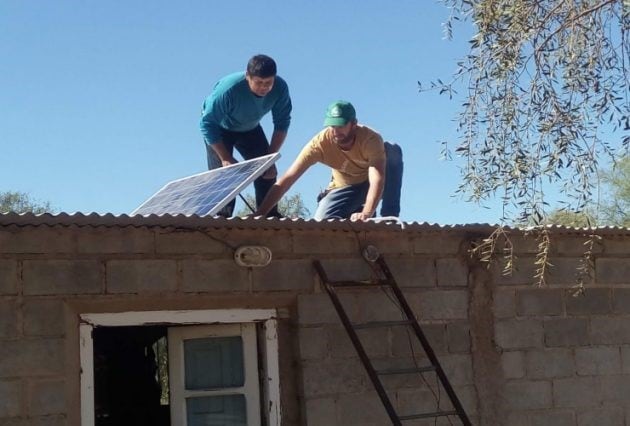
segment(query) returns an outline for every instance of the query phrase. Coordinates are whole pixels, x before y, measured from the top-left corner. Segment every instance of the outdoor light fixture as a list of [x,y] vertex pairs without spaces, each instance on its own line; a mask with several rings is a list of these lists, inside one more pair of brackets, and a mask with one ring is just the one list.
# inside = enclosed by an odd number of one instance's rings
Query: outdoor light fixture
[[241,246],[236,249],[234,256],[235,261],[239,266],[248,267],[266,267],[271,261],[272,257],[272,253],[270,249],[264,246]]
[[380,255],[379,251],[378,250],[375,246],[371,245],[368,245],[363,248],[362,253],[363,258],[367,261],[371,263],[373,263],[377,260]]

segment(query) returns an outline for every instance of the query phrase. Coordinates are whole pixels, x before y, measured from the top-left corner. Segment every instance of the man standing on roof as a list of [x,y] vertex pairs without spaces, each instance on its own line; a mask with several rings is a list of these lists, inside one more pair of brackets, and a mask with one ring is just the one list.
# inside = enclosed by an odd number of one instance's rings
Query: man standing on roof
[[385,177],[386,157],[383,139],[377,132],[357,122],[355,109],[352,104],[346,101],[335,101],[328,107],[324,122],[326,128],[313,137],[302,150],[287,172],[272,187],[254,215],[265,215],[308,168],[317,163],[323,163],[332,168],[332,179],[325,193],[319,202],[314,219],[319,220],[331,218],[349,218],[353,220],[365,220],[373,216],[383,192]]
[[[256,55],[249,60],[246,72],[238,72],[228,75],[217,82],[211,93],[204,101],[200,127],[206,145],[208,168],[213,169],[237,163],[233,156],[234,148],[247,160],[278,152],[285,140],[290,123],[290,115],[292,106],[287,83],[278,75],[275,61],[267,55]],[[257,206],[261,203],[267,193],[276,180],[277,169],[273,166],[254,182]],[[274,129],[270,144],[259,122],[270,110],[272,114]],[[224,216],[232,216],[235,201],[232,201],[220,214]],[[276,206],[267,210],[268,216],[279,216]]]

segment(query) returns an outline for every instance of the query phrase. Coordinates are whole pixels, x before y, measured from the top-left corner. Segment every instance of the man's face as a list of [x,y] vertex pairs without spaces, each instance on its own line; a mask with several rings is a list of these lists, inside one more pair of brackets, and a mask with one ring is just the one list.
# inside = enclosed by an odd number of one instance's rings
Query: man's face
[[250,90],[256,95],[262,97],[269,93],[272,90],[275,79],[274,76],[263,78],[255,76],[246,75],[246,79],[248,83]]
[[354,143],[354,135],[355,137],[356,122],[352,121],[343,126],[330,126],[330,131],[332,134],[332,138],[335,143],[343,150],[349,150]]

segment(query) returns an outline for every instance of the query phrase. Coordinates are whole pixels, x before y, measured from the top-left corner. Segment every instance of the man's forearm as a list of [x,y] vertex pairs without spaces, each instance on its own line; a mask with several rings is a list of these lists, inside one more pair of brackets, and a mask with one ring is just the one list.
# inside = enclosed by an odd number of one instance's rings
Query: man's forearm
[[256,216],[265,216],[279,201],[286,191],[287,190],[277,183],[270,188],[263,201],[254,214]]
[[282,197],[292,186],[299,177],[303,174],[307,167],[296,161],[292,165],[289,169],[270,189],[264,199],[255,213],[256,216],[265,215],[277,204]]
[[210,145],[221,161],[225,165],[227,163],[232,164],[236,162],[232,155],[227,149],[225,145],[221,140]]
[[364,206],[360,214],[354,214],[351,218],[362,220],[366,220],[373,216],[380,200],[384,189],[385,175],[384,161],[375,166],[371,166],[368,171],[369,187]]
[[377,183],[374,185],[371,184],[367,194],[365,203],[362,211],[367,217],[372,217],[382,196],[383,188],[382,183]]
[[279,152],[279,151],[283,144],[285,140],[287,135],[287,131],[280,131],[274,130],[271,140],[270,144],[269,153],[274,153]]

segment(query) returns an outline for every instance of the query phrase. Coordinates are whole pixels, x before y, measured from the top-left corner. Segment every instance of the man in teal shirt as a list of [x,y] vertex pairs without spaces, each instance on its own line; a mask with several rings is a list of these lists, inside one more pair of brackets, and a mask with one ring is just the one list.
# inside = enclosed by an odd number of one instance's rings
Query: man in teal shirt
[[[235,147],[245,161],[279,151],[286,137],[290,122],[290,115],[292,107],[287,83],[278,75],[275,61],[267,55],[256,55],[249,60],[246,72],[239,72],[228,75],[217,82],[212,92],[204,101],[200,127],[206,145],[208,168],[213,169],[236,163],[232,153]],[[271,187],[276,181],[277,170],[273,165],[269,170],[254,182],[257,206],[260,204]],[[270,144],[259,122],[270,110],[272,114],[274,129]],[[231,216],[236,202],[232,201],[219,215]],[[267,216],[279,216],[276,206]]]

